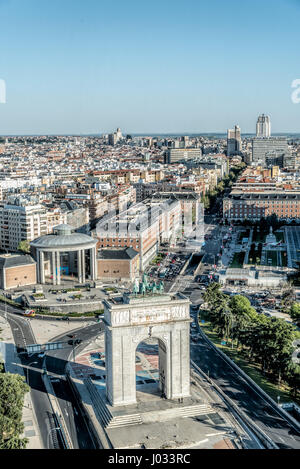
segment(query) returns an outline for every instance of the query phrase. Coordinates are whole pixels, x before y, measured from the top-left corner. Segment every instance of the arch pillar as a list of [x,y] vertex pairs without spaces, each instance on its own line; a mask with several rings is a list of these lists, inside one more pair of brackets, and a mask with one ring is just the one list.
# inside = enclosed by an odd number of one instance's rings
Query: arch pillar
[[82,283],[82,257],[81,250],[78,250],[77,253],[77,264],[78,282],[81,283]]
[[84,248],[81,252],[81,257],[82,273],[82,283],[85,283],[86,277],[85,259],[85,251]]
[[60,285],[61,283],[61,279],[60,262],[60,251],[56,251],[57,265],[57,285]]
[[97,265],[96,252],[96,248],[94,247],[90,249],[90,268],[91,280],[96,280],[97,278]]
[[53,277],[53,285],[56,285],[56,277],[57,279],[56,274],[56,253],[54,250],[51,254],[52,273]]
[[39,281],[41,284],[45,284],[45,278],[44,261],[44,253],[41,249],[41,251],[39,251]]

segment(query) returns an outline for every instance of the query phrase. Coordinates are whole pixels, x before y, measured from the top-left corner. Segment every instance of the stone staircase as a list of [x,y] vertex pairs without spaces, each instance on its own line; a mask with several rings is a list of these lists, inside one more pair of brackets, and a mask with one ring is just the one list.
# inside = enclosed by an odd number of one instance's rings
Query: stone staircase
[[178,418],[182,418],[195,417],[201,415],[205,415],[211,413],[215,413],[215,410],[208,404],[196,404],[194,405],[190,405],[182,407],[174,407],[167,409],[154,412],[148,412],[141,414],[143,424],[144,423],[155,421],[164,421]]
[[109,409],[98,392],[95,386],[90,378],[83,380],[89,392],[92,399],[93,404],[97,412],[98,416],[102,423],[105,428],[109,428],[125,426],[141,424],[142,420],[140,414],[130,414],[117,416],[113,416]]
[[126,426],[142,424],[143,422],[140,414],[128,414],[130,415],[117,416],[113,417],[113,418],[106,426],[107,429],[114,428],[124,426]]
[[178,418],[196,417],[200,415],[205,415],[211,413],[215,413],[215,410],[208,404],[203,403],[201,404],[192,404],[184,406],[177,406],[174,402],[174,407],[159,410],[143,411],[136,413],[129,413],[121,415],[113,415],[109,408],[106,404],[90,378],[84,379],[84,383],[90,395],[98,417],[104,428],[109,429],[154,422],[160,422]]

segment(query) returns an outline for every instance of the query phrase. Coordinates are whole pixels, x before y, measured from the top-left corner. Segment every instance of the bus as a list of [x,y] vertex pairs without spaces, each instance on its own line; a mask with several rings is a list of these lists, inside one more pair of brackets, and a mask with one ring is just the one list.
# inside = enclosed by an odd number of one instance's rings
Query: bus
[[23,316],[28,317],[35,317],[35,311],[33,310],[27,309],[23,314]]

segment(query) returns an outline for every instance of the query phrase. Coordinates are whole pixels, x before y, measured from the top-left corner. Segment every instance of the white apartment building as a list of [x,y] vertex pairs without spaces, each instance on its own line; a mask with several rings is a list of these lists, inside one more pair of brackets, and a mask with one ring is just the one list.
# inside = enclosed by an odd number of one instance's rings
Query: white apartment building
[[41,204],[31,205],[16,205],[2,204],[0,207],[0,248],[5,251],[17,251],[20,241],[25,240],[31,241],[40,236],[47,234],[47,217],[46,210]]

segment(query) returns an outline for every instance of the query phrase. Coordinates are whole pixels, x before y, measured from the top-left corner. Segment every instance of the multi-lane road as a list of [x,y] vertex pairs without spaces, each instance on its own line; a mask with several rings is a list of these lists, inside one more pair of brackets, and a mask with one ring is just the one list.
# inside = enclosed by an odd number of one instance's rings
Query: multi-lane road
[[[36,354],[27,358],[25,355],[18,355],[23,366],[26,379],[31,388],[31,398],[44,448],[54,449],[62,447],[62,442],[60,438],[60,434],[55,429],[57,425],[54,418],[52,409],[41,375],[42,359]],[[35,344],[36,341],[28,320],[14,314],[14,308],[0,304],[0,314],[6,316],[11,328],[14,339],[17,349],[23,349],[28,345]]]
[[[81,410],[66,379],[66,367],[73,354],[72,349],[65,348],[53,351],[47,353],[45,361],[45,365],[48,372],[56,376],[57,381],[51,381],[61,409],[62,414],[74,447],[80,449],[93,449],[98,447],[90,433],[84,414],[83,416]],[[70,340],[69,335],[76,334],[76,338],[82,341],[76,350],[77,354],[82,349],[86,347],[90,341],[94,340],[103,330],[103,323],[95,323],[86,327],[77,329],[76,332],[69,331],[68,334],[61,335],[52,339],[51,342],[62,341],[66,341]]]
[[[269,401],[251,385],[218,353],[198,326],[198,343],[191,342],[191,358],[216,384],[260,429],[272,439],[280,449],[300,449],[300,431],[285,419],[282,416],[277,410],[277,405],[271,405]],[[201,296],[200,290],[194,290],[192,296],[193,302],[197,304]],[[195,321],[198,325],[197,313],[193,313]],[[189,293],[189,290],[184,293]]]
[[[56,375],[52,381],[52,385],[61,411],[61,415],[64,420],[75,449],[92,449],[97,447],[89,431],[85,417],[82,413],[78,403],[66,379],[65,373],[65,369],[72,352],[72,347],[49,352],[44,359],[36,354],[28,356],[21,354],[19,356],[24,369],[26,379],[31,389],[31,398],[35,413],[39,430],[44,448],[54,449],[63,448],[63,443],[60,436],[60,431],[56,430],[57,425],[49,399],[42,378],[42,371],[45,366],[50,375]],[[11,328],[16,346],[19,351],[29,345],[35,344],[36,340],[32,331],[29,320],[15,314],[15,309],[0,303],[0,314],[6,316]],[[83,348],[87,345],[87,341],[91,340],[101,333],[103,327],[101,323],[96,322],[87,327],[78,329],[79,323],[73,323],[76,329],[76,338],[81,339],[83,343],[78,347]],[[71,329],[68,333],[52,339],[52,341],[60,340],[65,342],[71,339],[67,336],[73,332]]]

